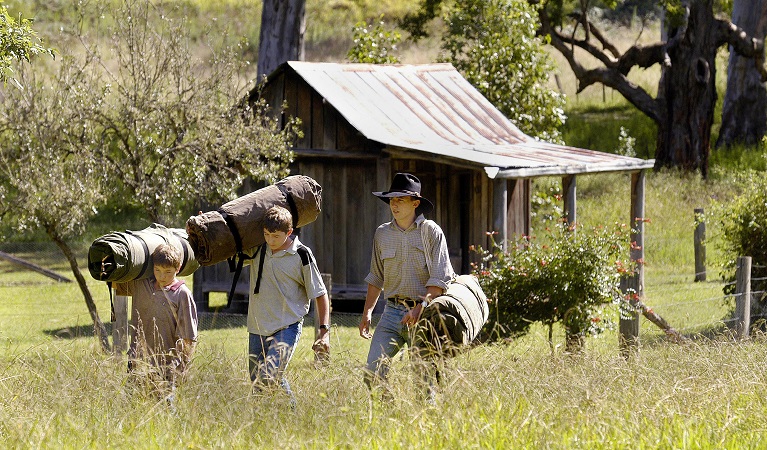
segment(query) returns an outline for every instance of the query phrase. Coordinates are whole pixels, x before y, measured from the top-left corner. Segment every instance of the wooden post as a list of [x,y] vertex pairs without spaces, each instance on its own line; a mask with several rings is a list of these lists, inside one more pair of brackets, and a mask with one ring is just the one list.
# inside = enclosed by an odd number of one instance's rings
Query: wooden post
[[[619,347],[620,353],[623,358],[628,360],[635,352],[638,348],[639,344],[639,331],[640,327],[639,316],[639,311],[633,309],[628,311],[621,310],[619,322]],[[625,295],[632,295],[638,292],[637,283],[638,285],[638,278],[636,274],[621,279],[621,292]]]
[[736,337],[739,339],[745,339],[749,337],[750,321],[751,285],[751,268],[752,258],[749,256],[742,256],[738,258],[736,272],[736,293],[735,297],[736,301]]
[[565,216],[566,220],[569,225],[575,225],[577,218],[576,184],[576,175],[569,175],[562,178],[563,192],[563,196],[565,211]]
[[[641,302],[644,291],[644,272],[643,268],[644,252],[644,218],[645,208],[644,204],[645,194],[645,174],[643,170],[632,174],[631,182],[630,222],[632,227],[631,238],[633,244],[630,253],[630,257],[635,263],[633,276],[624,279],[623,292],[636,296],[636,300]],[[622,313],[619,322],[619,347],[621,355],[628,359],[632,351],[638,349],[639,337],[639,316],[638,311],[633,311],[626,316]]]
[[493,214],[493,229],[499,233],[496,243],[500,242],[502,248],[505,252],[508,238],[508,179],[497,179],[493,181],[494,185]]
[[700,208],[695,208],[694,212],[696,223],[696,227],[694,233],[695,274],[694,282],[706,281],[706,248],[705,244],[706,234],[706,226],[704,218],[704,209]]
[[113,302],[115,315],[115,319],[112,332],[113,336],[113,350],[114,354],[120,357],[126,352],[127,348],[129,327],[128,329],[128,296],[115,294]]
[[641,298],[644,294],[644,253],[645,203],[645,171],[643,170],[632,174],[631,179],[631,208],[630,215],[632,227],[631,241],[634,243],[630,252],[630,257],[632,261],[636,261],[635,270],[637,274],[637,293]]

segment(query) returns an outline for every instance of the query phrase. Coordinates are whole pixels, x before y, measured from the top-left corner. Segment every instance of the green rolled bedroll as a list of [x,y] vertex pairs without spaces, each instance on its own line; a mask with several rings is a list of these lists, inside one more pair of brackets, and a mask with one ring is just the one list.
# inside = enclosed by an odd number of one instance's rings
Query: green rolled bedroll
[[273,206],[281,206],[290,210],[293,216],[293,227],[297,228],[315,221],[321,212],[322,188],[314,179],[304,175],[291,175],[274,184],[255,191],[224,204],[218,210],[206,212],[189,218],[186,223],[186,230],[197,261],[202,267],[233,258],[245,250],[252,249],[264,242],[263,231],[263,219],[267,210]]
[[489,310],[487,298],[474,275],[460,275],[450,282],[446,291],[440,296],[432,300],[422,313],[418,325],[415,343],[425,357],[454,356],[469,346],[479,334],[489,315]]
[[184,229],[168,228],[159,224],[153,224],[147,228],[139,231],[112,232],[98,238],[91,245],[88,254],[88,267],[91,275],[95,280],[113,282],[124,282],[148,277],[152,275],[153,269],[151,254],[160,244],[167,243],[175,247],[180,253],[182,257],[182,263],[179,275],[184,276],[192,274],[199,266],[192,249],[187,239],[187,234]]

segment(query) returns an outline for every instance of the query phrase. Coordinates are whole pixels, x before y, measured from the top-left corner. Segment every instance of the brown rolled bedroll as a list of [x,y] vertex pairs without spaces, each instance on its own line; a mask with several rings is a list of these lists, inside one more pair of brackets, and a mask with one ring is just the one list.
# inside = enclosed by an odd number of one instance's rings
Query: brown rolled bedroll
[[182,263],[179,275],[184,276],[192,274],[199,266],[197,262],[193,251],[187,239],[187,232],[183,229],[167,228],[159,224],[153,224],[147,228],[139,231],[112,232],[98,238],[91,244],[88,254],[88,269],[93,278],[100,281],[115,282],[124,282],[149,277],[153,272],[151,254],[160,244],[167,243],[175,247],[182,257]]
[[294,228],[304,226],[316,220],[321,211],[321,186],[312,178],[302,175],[291,175],[274,184],[255,191],[224,204],[217,210],[190,217],[185,224],[189,242],[200,265],[207,266],[232,258],[244,250],[251,249],[263,243],[263,218],[267,210],[273,206],[283,206],[292,212]]

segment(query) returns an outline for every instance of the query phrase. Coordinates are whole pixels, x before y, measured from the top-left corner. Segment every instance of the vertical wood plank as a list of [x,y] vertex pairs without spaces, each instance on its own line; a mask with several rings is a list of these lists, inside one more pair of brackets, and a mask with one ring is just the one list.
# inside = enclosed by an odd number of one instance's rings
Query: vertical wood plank
[[694,212],[696,227],[694,231],[694,248],[695,270],[694,282],[706,281],[706,245],[705,241],[706,237],[706,226],[704,218],[704,208],[695,208]]
[[563,197],[565,212],[565,217],[568,224],[572,225],[577,222],[576,175],[569,175],[562,178],[563,193]]
[[310,144],[312,149],[319,149],[324,148],[325,131],[324,128],[326,122],[324,116],[323,100],[321,96],[315,92],[311,91],[311,108],[310,113],[312,122]]
[[113,337],[113,350],[114,354],[121,358],[124,355],[127,349],[129,332],[128,325],[128,296],[120,295],[114,295],[113,304],[114,302],[115,320],[112,331]]
[[750,334],[750,316],[751,294],[751,277],[752,257],[748,256],[742,256],[737,259],[736,280],[736,337],[741,340],[748,338]]
[[333,107],[326,103],[323,103],[323,139],[321,148],[326,149],[334,150],[338,149],[337,136],[337,128],[339,120],[338,117],[339,115]]
[[496,241],[505,251],[509,234],[508,211],[509,202],[508,193],[508,183],[506,179],[493,180],[493,201],[492,205],[493,215],[493,231],[497,232]]
[[296,103],[295,108],[297,117],[301,119],[302,123],[301,127],[304,133],[303,137],[298,140],[296,144],[298,148],[311,148],[312,143],[313,129],[315,123],[312,116],[312,90],[308,84],[302,80],[296,80]]

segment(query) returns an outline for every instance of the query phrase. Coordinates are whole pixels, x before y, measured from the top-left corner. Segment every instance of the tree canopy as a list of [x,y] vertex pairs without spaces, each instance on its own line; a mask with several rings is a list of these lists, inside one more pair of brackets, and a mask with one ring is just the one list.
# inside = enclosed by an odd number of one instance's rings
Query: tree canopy
[[11,15],[6,6],[0,2],[0,80],[4,83],[14,77],[13,62],[30,62],[32,57],[39,54],[47,54],[53,57],[54,51],[44,46],[42,41],[32,27],[32,21],[19,15],[18,19]]
[[492,103],[526,134],[551,142],[562,142],[560,128],[565,121],[564,108],[565,98],[547,86],[549,74],[554,70],[554,64],[544,49],[545,40],[535,35],[539,23],[536,9],[524,0],[461,0],[446,12],[446,31],[442,38],[442,60],[449,62]]

